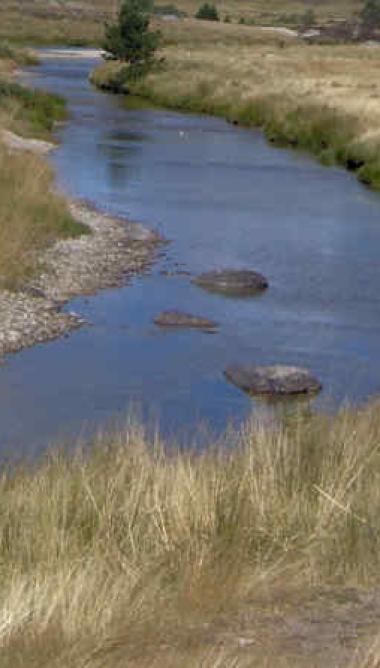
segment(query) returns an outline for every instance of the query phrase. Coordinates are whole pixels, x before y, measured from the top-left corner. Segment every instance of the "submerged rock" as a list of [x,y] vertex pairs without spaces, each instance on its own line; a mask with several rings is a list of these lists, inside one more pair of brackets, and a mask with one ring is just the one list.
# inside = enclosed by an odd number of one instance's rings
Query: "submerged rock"
[[319,380],[312,375],[307,369],[298,367],[277,365],[271,366],[237,365],[229,367],[225,370],[224,375],[229,381],[242,390],[253,395],[290,395],[311,393],[315,393],[321,390],[322,386]]
[[197,329],[213,330],[217,327],[217,323],[204,317],[191,314],[175,310],[161,312],[154,319],[154,323],[159,326],[164,327],[199,328]]
[[247,296],[258,292],[264,290],[268,287],[268,281],[263,275],[255,271],[249,270],[222,269],[203,273],[193,279],[192,282],[201,287],[207,290],[229,295],[234,296]]

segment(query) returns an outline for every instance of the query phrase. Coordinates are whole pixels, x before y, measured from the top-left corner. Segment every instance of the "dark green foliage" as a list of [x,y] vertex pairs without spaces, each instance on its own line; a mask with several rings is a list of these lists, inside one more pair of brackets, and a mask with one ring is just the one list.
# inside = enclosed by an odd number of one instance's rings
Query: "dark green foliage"
[[4,41],[0,41],[0,59],[5,59],[10,60],[19,65],[30,65],[37,64],[38,62],[37,58],[26,50],[15,48],[8,43]]
[[305,12],[301,17],[300,24],[300,29],[302,30],[306,30],[310,29],[313,25],[315,25],[316,18],[313,9],[309,8]]
[[361,15],[362,26],[365,31],[370,32],[380,27],[380,0],[366,0],[364,6],[362,10]]
[[6,43],[1,43],[0,41],[0,59],[13,59],[14,54],[14,50]]
[[108,58],[121,61],[129,64],[134,71],[138,71],[145,72],[154,59],[154,55],[159,45],[159,33],[150,30],[149,27],[150,20],[148,12],[148,3],[144,0],[124,0],[120,10],[117,22],[113,24],[107,24],[105,31],[105,38],[103,46]]
[[215,21],[219,21],[219,16],[215,5],[206,2],[200,6],[195,16],[196,19]]

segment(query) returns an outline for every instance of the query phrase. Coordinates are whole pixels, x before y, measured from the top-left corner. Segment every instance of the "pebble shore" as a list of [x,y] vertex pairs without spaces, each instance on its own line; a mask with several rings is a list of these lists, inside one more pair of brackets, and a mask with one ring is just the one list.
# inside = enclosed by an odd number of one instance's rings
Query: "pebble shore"
[[137,223],[132,223],[105,215],[93,210],[83,203],[73,202],[68,205],[74,218],[88,226],[90,233],[74,239],[59,240],[40,256],[42,270],[39,276],[18,292],[0,291],[0,358],[36,344],[60,337],[86,324],[85,320],[78,314],[61,310],[63,305],[74,297],[93,294],[101,289],[122,286],[134,275],[147,271],[155,260],[158,246],[163,240],[154,232]]

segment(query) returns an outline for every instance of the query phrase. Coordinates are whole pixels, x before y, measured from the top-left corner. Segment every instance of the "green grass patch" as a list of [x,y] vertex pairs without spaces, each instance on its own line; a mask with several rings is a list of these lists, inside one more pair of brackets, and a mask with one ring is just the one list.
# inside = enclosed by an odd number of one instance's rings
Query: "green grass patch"
[[34,135],[43,136],[52,131],[56,122],[65,119],[67,115],[63,98],[45,92],[27,88],[17,83],[0,78],[0,110],[9,111],[15,123],[24,125],[27,132]]
[[18,48],[5,41],[0,41],[0,60],[7,60],[11,61],[16,64],[22,66],[33,65],[38,63],[37,57],[28,50]]

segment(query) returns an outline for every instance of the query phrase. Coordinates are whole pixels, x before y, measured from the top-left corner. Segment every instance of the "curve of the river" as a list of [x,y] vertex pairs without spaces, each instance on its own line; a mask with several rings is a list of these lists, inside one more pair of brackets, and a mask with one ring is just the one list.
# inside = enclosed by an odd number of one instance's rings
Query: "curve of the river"
[[[146,420],[158,422],[165,434],[192,430],[195,424],[204,422],[218,432],[230,419],[242,420],[252,409],[252,400],[225,381],[221,372],[231,362],[290,363],[308,367],[325,385],[318,403],[336,405],[347,399],[360,402],[380,389],[380,197],[361,186],[353,176],[340,169],[325,168],[303,154],[270,148],[260,132],[234,127],[219,119],[159,110],[96,91],[88,82],[88,74],[95,63],[92,58],[56,59],[50,55],[30,77],[34,84],[66,96],[71,118],[58,132],[60,146],[52,158],[59,184],[71,195],[88,199],[102,209],[158,228],[171,242],[150,275],[136,278],[132,286],[103,292],[88,299],[78,299],[68,306],[85,316],[93,325],[64,339],[30,349],[10,358],[0,373],[0,450],[31,451],[54,439],[71,436],[125,415],[132,403]],[[271,288],[258,299],[231,299],[203,292],[178,270],[194,273],[221,266],[254,268],[267,275]],[[194,331],[160,331],[151,320],[162,309],[179,308],[204,315],[220,323],[219,333],[212,335]]]

